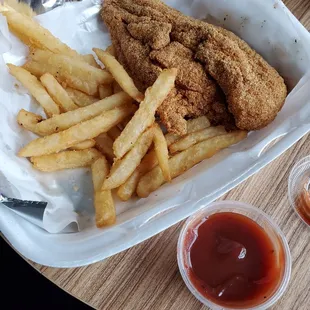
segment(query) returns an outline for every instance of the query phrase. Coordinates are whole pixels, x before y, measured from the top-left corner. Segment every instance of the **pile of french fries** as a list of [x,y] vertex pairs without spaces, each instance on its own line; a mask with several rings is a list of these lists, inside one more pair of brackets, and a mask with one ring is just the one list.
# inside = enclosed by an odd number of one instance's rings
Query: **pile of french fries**
[[116,214],[112,194],[113,189],[122,201],[127,201],[136,194],[140,197],[146,197],[162,185],[183,173],[201,161],[212,156],[219,151],[244,139],[248,133],[242,131],[226,132],[222,126],[212,127],[205,116],[187,121],[187,135],[181,136],[171,133],[165,134],[155,119],[156,112],[174,86],[178,69],[167,69],[162,71],[153,85],[143,94],[135,86],[132,79],[113,55],[114,51],[112,45],[104,51],[96,48],[92,49],[102,64],[98,64],[92,55],[81,55],[63,43],[31,18],[23,15],[9,8],[0,6],[0,12],[6,17],[10,30],[29,47],[30,53],[27,61],[21,68],[12,64],[7,64],[10,72],[29,92],[44,109],[46,118],[21,109],[17,116],[17,122],[26,130],[33,132],[39,136],[21,149],[17,155],[29,158],[35,169],[46,172],[83,167],[91,167],[94,190],[94,202],[97,228],[116,223]]

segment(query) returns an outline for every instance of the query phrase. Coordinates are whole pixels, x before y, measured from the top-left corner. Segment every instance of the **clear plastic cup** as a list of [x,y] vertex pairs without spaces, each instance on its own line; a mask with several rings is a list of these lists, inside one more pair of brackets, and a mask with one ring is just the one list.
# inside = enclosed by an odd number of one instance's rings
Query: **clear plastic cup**
[[281,249],[282,249],[284,265],[283,271],[279,283],[271,295],[262,303],[249,308],[248,306],[244,308],[238,307],[238,309],[257,310],[262,310],[271,307],[283,294],[287,287],[290,278],[291,270],[291,257],[289,247],[284,235],[280,229],[267,214],[257,208],[244,203],[232,201],[219,201],[204,207],[187,219],[181,231],[178,242],[177,251],[178,266],[183,279],[188,288],[195,297],[205,305],[214,310],[227,309],[231,310],[236,308],[224,307],[219,305],[208,299],[199,292],[192,283],[188,274],[188,266],[190,266],[190,259],[185,247],[185,242],[186,234],[200,223],[202,219],[216,213],[225,212],[232,212],[241,214],[250,218],[262,227],[268,235],[274,245],[276,253],[280,253]]
[[291,205],[300,218],[304,223],[310,227],[310,211],[307,207],[300,204],[300,196],[305,190],[309,190],[310,186],[310,156],[307,156],[296,163],[292,169],[290,173],[288,184],[288,191],[289,201]]

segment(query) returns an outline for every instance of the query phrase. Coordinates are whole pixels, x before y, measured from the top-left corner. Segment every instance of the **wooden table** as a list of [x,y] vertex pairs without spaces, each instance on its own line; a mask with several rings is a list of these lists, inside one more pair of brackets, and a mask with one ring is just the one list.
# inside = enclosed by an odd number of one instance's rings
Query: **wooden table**
[[[184,284],[178,269],[176,258],[176,244],[183,221],[152,238],[132,248],[101,262],[85,267],[68,269],[50,268],[30,262],[30,264],[50,280],[69,293],[95,308],[103,309],[140,310],[154,309],[163,310],[187,310],[206,309],[201,303],[194,298]],[[290,310],[294,309],[303,310],[310,310],[310,230],[298,218],[289,205],[287,195],[287,184],[288,176],[294,162],[303,157],[310,154],[310,135],[307,135],[276,160],[258,173],[221,198],[242,201],[252,204],[260,208],[270,215],[281,228],[287,238],[291,251],[293,262],[292,274],[288,289],[273,309]],[[310,30],[310,0],[286,0],[286,4],[301,22]]]

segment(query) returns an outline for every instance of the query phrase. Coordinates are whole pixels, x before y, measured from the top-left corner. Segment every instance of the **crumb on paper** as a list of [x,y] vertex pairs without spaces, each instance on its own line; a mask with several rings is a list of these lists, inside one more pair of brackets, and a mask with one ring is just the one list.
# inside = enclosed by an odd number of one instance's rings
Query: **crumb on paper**
[[73,188],[74,191],[77,192],[78,192],[80,188],[78,187],[80,186],[74,185]]

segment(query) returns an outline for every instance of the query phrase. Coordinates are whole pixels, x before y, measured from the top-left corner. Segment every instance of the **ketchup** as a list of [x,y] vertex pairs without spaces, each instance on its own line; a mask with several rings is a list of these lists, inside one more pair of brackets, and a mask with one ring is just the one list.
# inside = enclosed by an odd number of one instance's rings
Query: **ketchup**
[[249,218],[240,214],[228,212],[224,212],[212,215],[202,220],[198,226],[189,231],[185,240],[185,248],[190,259],[190,264],[187,271],[191,282],[194,286],[204,297],[221,306],[238,307],[249,307],[260,304],[270,297],[275,291],[280,283],[284,270],[284,254],[283,249],[275,249],[273,244],[266,232],[255,222]]

